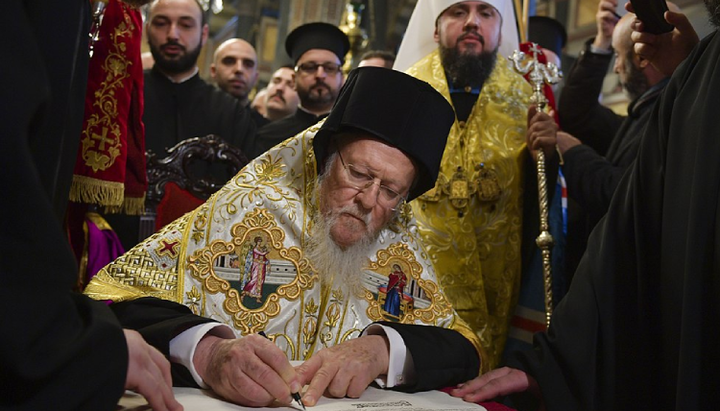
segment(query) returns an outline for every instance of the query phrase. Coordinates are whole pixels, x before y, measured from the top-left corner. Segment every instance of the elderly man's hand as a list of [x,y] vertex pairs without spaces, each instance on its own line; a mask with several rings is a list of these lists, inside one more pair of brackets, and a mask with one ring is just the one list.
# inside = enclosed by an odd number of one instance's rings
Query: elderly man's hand
[[210,335],[203,338],[198,345],[193,361],[198,372],[205,382],[219,395],[228,400],[242,405],[256,407],[269,405],[276,400],[289,405],[292,401],[291,392],[300,392],[301,386],[296,377],[296,372],[283,352],[271,341],[262,336],[253,334],[237,339],[223,339]]
[[[688,56],[699,40],[698,35],[685,15],[678,12],[666,11],[664,16],[667,22],[675,26],[674,30],[668,33],[656,34],[644,32],[643,23],[637,19],[633,22],[631,38],[634,43],[634,51],[640,57],[648,60],[655,68],[666,76],[670,76],[681,62]],[[626,6],[629,11],[633,12],[632,6],[629,1]]]
[[514,393],[529,391],[540,399],[540,393],[539,388],[535,380],[522,371],[508,367],[504,367],[490,371],[465,383],[450,392],[452,396],[459,397],[468,402],[478,402],[491,400],[497,397]]
[[612,35],[618,19],[616,16],[615,11],[617,7],[617,0],[600,0],[598,4],[598,9],[596,16],[597,34],[593,42],[593,46],[605,50],[611,50]]
[[341,344],[321,350],[297,368],[300,380],[305,383],[309,382],[309,386],[302,398],[304,405],[313,406],[326,391],[329,396],[358,398],[373,380],[379,376],[387,373],[389,361],[389,344],[385,336],[375,335],[368,335],[347,341]]
[[162,411],[180,411],[184,409],[174,398],[172,387],[170,364],[160,351],[149,345],[138,332],[125,329],[124,333],[128,349],[128,369],[126,377],[125,388],[139,393],[146,399],[153,410]]
[[526,138],[527,145],[534,159],[538,159],[536,151],[542,149],[548,159],[555,154],[556,134],[558,130],[558,126],[554,120],[552,110],[549,114],[538,110],[535,106],[531,106],[528,111],[528,122]]

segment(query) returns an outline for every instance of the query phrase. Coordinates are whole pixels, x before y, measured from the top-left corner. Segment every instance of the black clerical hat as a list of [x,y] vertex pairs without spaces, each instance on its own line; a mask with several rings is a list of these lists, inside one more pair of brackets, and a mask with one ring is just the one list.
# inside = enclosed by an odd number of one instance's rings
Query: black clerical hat
[[337,55],[339,60],[343,62],[345,56],[350,48],[349,38],[337,27],[328,23],[316,22],[302,25],[294,29],[287,37],[285,43],[285,47],[286,51],[296,65],[301,56],[310,49],[323,49],[328,50]]
[[558,21],[552,18],[544,16],[532,16],[529,18],[528,33],[528,40],[538,44],[542,47],[553,51],[559,57],[561,57],[561,52],[567,41],[567,33],[564,26]]
[[353,129],[365,131],[399,149],[413,159],[418,169],[417,183],[410,191],[408,200],[414,199],[433,187],[438,176],[440,165],[449,131],[455,119],[454,111],[446,99],[427,83],[395,70],[377,67],[362,67],[351,71],[327,119],[314,138],[313,145],[319,169],[325,163],[330,147],[330,139],[343,130]]

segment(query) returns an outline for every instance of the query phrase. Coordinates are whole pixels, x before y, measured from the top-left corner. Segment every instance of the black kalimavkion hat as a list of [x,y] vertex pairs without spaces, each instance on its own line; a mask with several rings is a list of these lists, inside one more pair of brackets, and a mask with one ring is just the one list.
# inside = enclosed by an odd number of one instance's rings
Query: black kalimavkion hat
[[342,62],[350,48],[349,38],[337,27],[328,23],[316,22],[302,25],[297,27],[287,36],[285,43],[285,48],[287,53],[296,65],[302,55],[309,50],[314,49],[323,49],[328,50],[337,55],[338,59]]
[[329,154],[331,139],[339,133],[347,129],[363,130],[399,149],[413,159],[418,169],[418,174],[416,183],[409,193],[408,201],[420,196],[435,185],[448,134],[455,118],[454,111],[446,99],[431,86],[425,82],[398,71],[377,67],[362,67],[351,71],[329,115],[314,138],[313,145],[319,169],[323,166]]
[[528,40],[538,44],[542,47],[553,51],[559,57],[561,57],[561,52],[567,41],[567,33],[564,26],[558,21],[552,18],[544,16],[530,16],[528,26]]

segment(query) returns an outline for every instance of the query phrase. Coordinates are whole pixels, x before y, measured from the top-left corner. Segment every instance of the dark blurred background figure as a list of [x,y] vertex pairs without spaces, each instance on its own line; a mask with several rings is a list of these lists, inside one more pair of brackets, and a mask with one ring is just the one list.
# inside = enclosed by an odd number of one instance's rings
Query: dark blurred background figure
[[138,390],[158,410],[182,410],[173,397],[168,363],[157,350],[147,345],[137,332],[124,330],[106,305],[73,292],[77,278],[77,268],[63,225],[75,160],[81,134],[88,65],[88,35],[90,27],[90,2],[79,0],[63,2],[61,8],[54,2],[39,0],[8,0],[0,17],[0,45],[12,63],[0,65],[0,135],[0,182],[8,198],[0,206],[3,216],[0,228],[0,306],[5,314],[0,317],[3,336],[0,346],[0,408],[16,410],[113,410],[125,389]]

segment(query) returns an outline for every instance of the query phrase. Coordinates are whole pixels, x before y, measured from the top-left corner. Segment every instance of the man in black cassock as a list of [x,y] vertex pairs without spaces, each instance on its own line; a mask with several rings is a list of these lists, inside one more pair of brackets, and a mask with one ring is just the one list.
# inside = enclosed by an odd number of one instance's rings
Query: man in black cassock
[[285,45],[286,51],[295,64],[295,87],[301,102],[293,115],[266,125],[258,130],[249,158],[255,158],[274,146],[304,130],[326,117],[334,104],[344,80],[342,69],[344,58],[350,47],[348,37],[338,28],[330,24],[317,22],[300,26],[291,32],[286,39]]
[[[565,78],[562,97],[557,108],[563,130],[573,135],[558,132],[558,147],[563,157],[568,196],[572,200],[568,207],[568,234],[566,261],[569,274],[574,272],[584,252],[590,232],[607,211],[610,201],[621,178],[636,158],[641,136],[655,105],[670,77],[662,73],[634,52],[631,37],[634,14],[630,13],[619,19],[614,15],[615,4],[602,0],[598,6],[597,22],[598,30],[596,37],[587,41],[577,60]],[[621,116],[599,102],[598,97],[615,52],[614,69],[625,92],[630,99],[627,116]]]
[[146,396],[156,410],[183,409],[172,397],[169,363],[134,331],[123,330],[108,306],[71,291],[76,281],[78,269],[62,227],[82,124],[88,62],[89,1],[84,0],[62,2],[62,6],[46,0],[12,0],[4,2],[0,20],[0,45],[8,61],[0,67],[0,174],[0,184],[7,197],[1,207],[3,217],[0,226],[0,304],[4,315],[0,316],[0,410],[113,410],[125,389],[134,389]]
[[[166,150],[186,139],[214,134],[246,153],[251,149],[255,131],[255,126],[248,108],[235,98],[201,79],[197,65],[198,56],[208,37],[209,29],[205,19],[205,14],[196,0],[157,0],[150,4],[145,30],[147,34],[148,43],[155,62],[153,68],[144,72],[144,102],[145,148],[163,159],[167,155]],[[140,219],[136,216],[109,214],[105,217],[118,235],[125,249],[129,249],[139,241]],[[201,162],[193,164],[193,175],[199,177],[211,176],[212,180],[223,182],[233,176],[223,167],[214,167]]]
[[[720,35],[717,30],[700,42],[675,72],[657,104],[643,136],[636,162],[619,184],[607,214],[594,231],[569,292],[554,312],[548,332],[536,334],[534,351],[523,353],[508,364],[512,367],[495,370],[466,384],[452,394],[473,401],[529,390],[543,400],[546,410],[715,410],[720,402],[720,351],[717,346],[720,336],[720,240],[720,142],[716,112],[720,89]],[[643,32],[634,32],[635,50],[667,74],[688,53],[677,51],[697,42],[697,36],[685,17],[678,13],[665,12],[666,20],[677,27],[671,34],[655,35]],[[720,1],[708,0],[707,5],[716,28],[720,22]]]
[[[248,109],[236,99],[202,80],[198,74],[197,59],[202,47],[207,39],[209,30],[203,11],[195,0],[187,0],[171,3],[165,0],[159,0],[151,4],[148,14],[146,28],[149,46],[155,62],[153,68],[145,72],[144,85],[145,102],[143,120],[145,125],[146,149],[164,157],[165,150],[188,138],[215,134],[244,152],[249,152],[254,134],[254,126]],[[190,24],[189,28],[184,28],[186,24]]]

